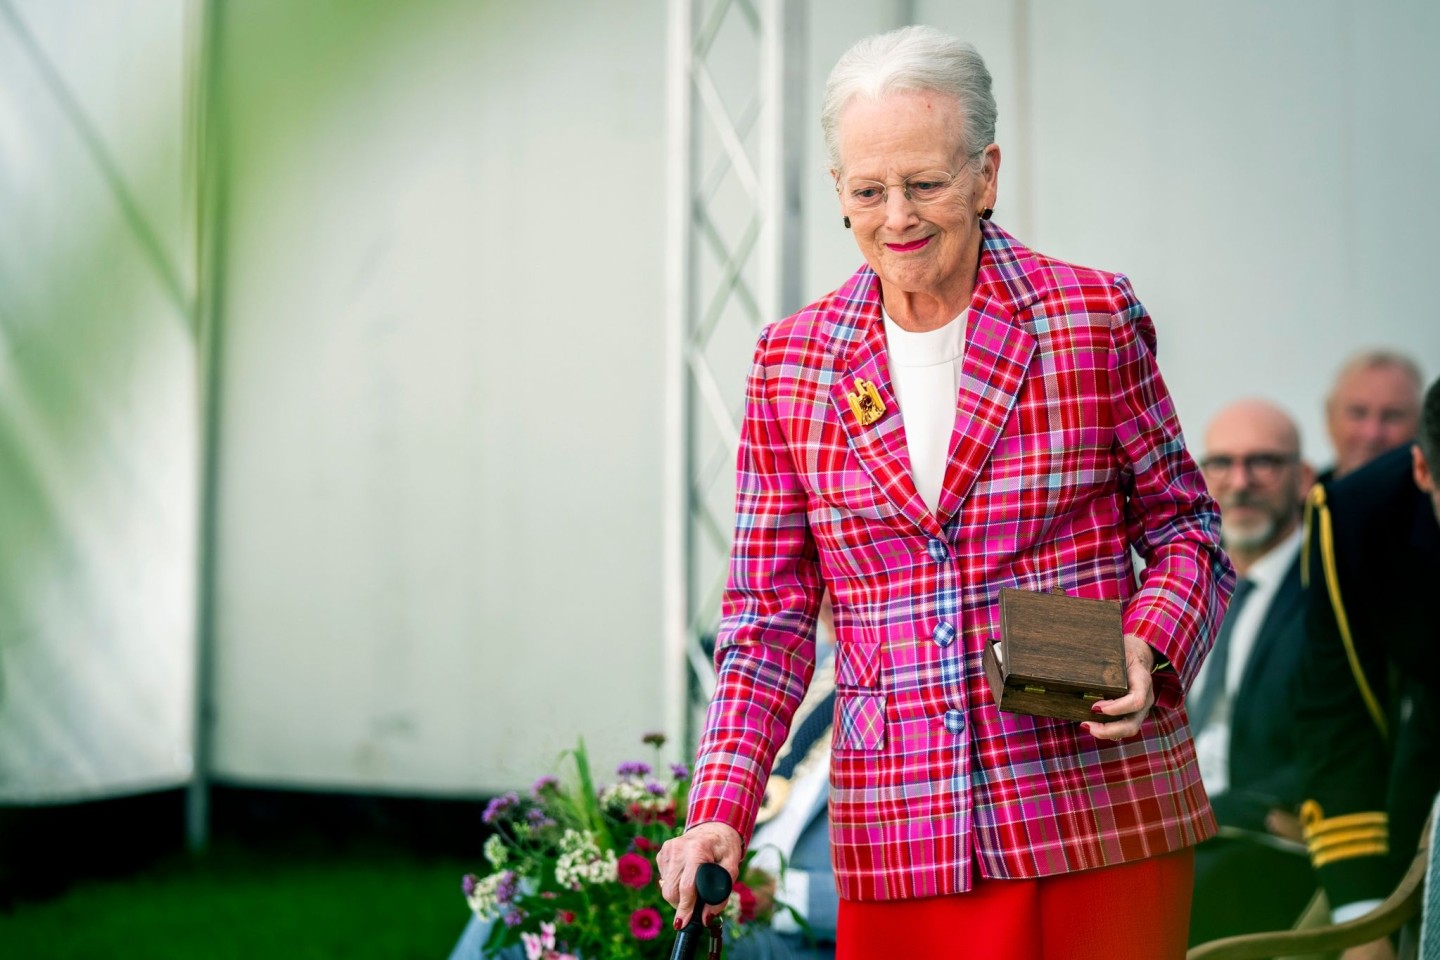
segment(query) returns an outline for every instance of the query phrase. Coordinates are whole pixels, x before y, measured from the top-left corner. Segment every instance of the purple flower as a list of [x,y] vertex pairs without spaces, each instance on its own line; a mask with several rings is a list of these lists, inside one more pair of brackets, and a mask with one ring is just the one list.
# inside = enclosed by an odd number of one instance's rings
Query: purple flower
[[510,871],[504,871],[496,888],[495,896],[498,903],[507,904],[513,900],[518,888],[516,873]]
[[503,919],[506,926],[511,927],[518,926],[524,922],[525,918],[525,914],[517,910],[510,910],[505,913]]
[[536,780],[531,787],[531,793],[537,796],[547,791],[553,790],[558,787],[558,778],[546,775]]
[[532,808],[527,811],[526,819],[531,826],[536,829],[541,829],[555,825],[555,821],[549,817],[543,809],[539,808]]
[[621,777],[642,777],[651,773],[651,766],[642,762],[628,761],[620,764],[617,770],[617,775]]
[[672,776],[675,780],[683,780],[688,778],[690,774],[689,768],[685,765],[680,763],[670,763],[670,769]]
[[479,882],[477,877],[473,874],[466,874],[462,879],[462,889],[465,896],[468,897],[472,896]]
[[659,934],[661,927],[661,918],[659,912],[653,908],[646,907],[634,911],[630,918],[630,928],[632,935],[639,940],[652,940]]
[[655,781],[647,781],[645,785],[646,792],[654,796],[663,797],[668,795],[667,789],[662,785]]
[[491,799],[482,815],[482,821],[486,824],[492,824],[505,812],[519,803],[518,793],[510,792]]

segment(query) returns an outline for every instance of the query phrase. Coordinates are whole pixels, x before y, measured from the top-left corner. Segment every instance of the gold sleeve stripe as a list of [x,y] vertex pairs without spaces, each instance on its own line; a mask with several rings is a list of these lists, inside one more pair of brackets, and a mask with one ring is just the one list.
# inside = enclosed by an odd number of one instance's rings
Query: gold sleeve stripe
[[1369,827],[1388,828],[1388,813],[1381,811],[1366,811],[1326,818],[1320,805],[1315,800],[1307,800],[1300,811],[1304,832],[1307,837],[1335,830],[1344,830]]
[[1311,851],[1311,861],[1314,868],[1320,868],[1332,863],[1363,857],[1378,856],[1387,856],[1389,851],[1388,843],[1379,842],[1357,843],[1341,848],[1319,852]]
[[1382,856],[1388,854],[1388,814],[1380,811],[1367,811],[1326,818],[1319,803],[1308,799],[1301,807],[1300,815],[1305,839],[1313,866],[1318,868],[1330,863],[1366,856]]
[[1388,830],[1383,827],[1331,832],[1325,835],[1308,838],[1308,846],[1313,855],[1354,843],[1379,843],[1388,846]]
[[1388,813],[1384,811],[1364,811],[1326,818],[1322,807],[1316,800],[1310,799],[1301,804],[1300,817],[1304,833],[1307,838],[1315,834],[1327,832],[1333,829],[1348,829],[1371,826],[1379,826],[1388,828]]
[[[1321,559],[1328,593],[1353,677],[1372,719],[1384,738],[1388,739],[1388,722],[1359,662],[1340,588],[1334,546],[1332,522],[1323,485],[1315,484],[1307,501],[1307,520],[1313,515],[1318,518]],[[1306,543],[1308,556],[1309,531],[1307,531]]]

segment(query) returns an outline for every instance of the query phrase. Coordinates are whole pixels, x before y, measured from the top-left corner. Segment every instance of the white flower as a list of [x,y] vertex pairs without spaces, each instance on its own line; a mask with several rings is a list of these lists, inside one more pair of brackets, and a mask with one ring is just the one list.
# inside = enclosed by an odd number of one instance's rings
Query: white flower
[[476,883],[473,890],[466,898],[471,908],[482,920],[492,918],[498,915],[500,911],[496,893],[504,876],[503,872],[495,872],[481,879]]
[[557,861],[555,875],[558,883],[564,887],[577,888],[586,882],[593,883],[615,882],[618,876],[618,863],[613,851],[601,851],[595,836],[588,832],[582,833],[570,828],[562,837],[560,842],[561,854]]
[[489,837],[486,841],[483,848],[484,855],[493,867],[499,868],[505,864],[508,858],[508,850],[502,838],[497,834]]

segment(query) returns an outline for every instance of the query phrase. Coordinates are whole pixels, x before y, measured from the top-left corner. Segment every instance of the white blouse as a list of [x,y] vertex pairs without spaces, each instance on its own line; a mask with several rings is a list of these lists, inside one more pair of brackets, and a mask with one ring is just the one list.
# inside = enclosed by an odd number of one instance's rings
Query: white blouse
[[904,330],[885,312],[884,317],[890,375],[900,408],[913,480],[920,495],[933,515],[936,511],[946,471],[950,443],[956,420],[959,378],[968,319],[967,310],[937,330],[917,333]]

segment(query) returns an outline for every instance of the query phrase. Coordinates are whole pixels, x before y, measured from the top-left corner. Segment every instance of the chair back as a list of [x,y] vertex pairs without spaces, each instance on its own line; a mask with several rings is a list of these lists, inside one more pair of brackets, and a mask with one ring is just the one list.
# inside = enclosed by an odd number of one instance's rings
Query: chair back
[[1436,843],[1433,834],[1440,825],[1440,794],[1437,794],[1429,819],[1431,834],[1424,884],[1424,894],[1421,914],[1419,944],[1419,957],[1424,958],[1440,958],[1440,844]]

